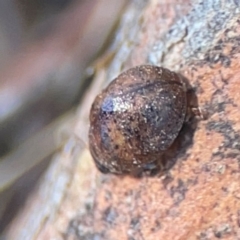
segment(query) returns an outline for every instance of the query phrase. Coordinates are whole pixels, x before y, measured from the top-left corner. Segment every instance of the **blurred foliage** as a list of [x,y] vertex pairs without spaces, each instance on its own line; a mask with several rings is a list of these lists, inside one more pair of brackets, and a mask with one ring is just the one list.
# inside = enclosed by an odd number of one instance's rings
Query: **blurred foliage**
[[41,21],[53,16],[53,15],[58,13],[68,7],[70,3],[71,3],[75,0],[24,0],[16,0],[16,3],[19,10],[23,18],[25,23],[28,27],[32,27],[33,26]]

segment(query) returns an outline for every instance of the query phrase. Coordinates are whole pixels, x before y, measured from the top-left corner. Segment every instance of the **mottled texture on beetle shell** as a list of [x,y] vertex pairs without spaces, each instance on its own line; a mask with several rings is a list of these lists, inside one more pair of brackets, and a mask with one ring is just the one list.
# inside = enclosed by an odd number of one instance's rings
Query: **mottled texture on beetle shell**
[[89,144],[91,153],[97,166],[102,172],[123,173],[133,172],[137,169],[146,168],[155,168],[158,161],[161,161],[161,156],[172,144],[179,133],[185,119],[187,104],[185,86],[180,77],[175,73],[161,67],[146,65],[142,65],[130,69],[124,72],[111,82],[107,88],[102,91],[96,98],[91,108],[90,117]]

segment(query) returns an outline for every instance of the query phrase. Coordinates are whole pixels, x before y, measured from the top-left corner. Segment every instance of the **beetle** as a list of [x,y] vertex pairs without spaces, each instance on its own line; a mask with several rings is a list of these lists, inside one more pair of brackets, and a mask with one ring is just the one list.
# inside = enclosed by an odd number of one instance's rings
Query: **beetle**
[[90,112],[89,146],[91,154],[97,167],[101,172],[106,173],[123,174],[137,172],[140,170],[153,169],[158,167],[163,153],[167,151],[173,143],[180,131],[186,118],[187,110],[187,100],[186,87],[184,82],[178,74],[163,67],[148,65],[141,65],[126,70],[113,80],[95,99],[92,105]]

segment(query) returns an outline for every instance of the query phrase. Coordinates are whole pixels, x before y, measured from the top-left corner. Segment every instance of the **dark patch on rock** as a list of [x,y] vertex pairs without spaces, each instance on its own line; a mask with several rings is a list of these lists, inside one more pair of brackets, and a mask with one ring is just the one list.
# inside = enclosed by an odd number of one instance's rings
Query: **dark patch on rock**
[[178,185],[174,187],[173,185],[170,190],[170,194],[174,201],[174,204],[178,205],[179,204],[185,199],[185,193],[186,193],[188,189],[185,183],[180,179],[178,179]]
[[109,224],[114,224],[115,221],[118,216],[117,212],[111,207],[107,207],[103,213],[103,217],[104,221],[105,221]]

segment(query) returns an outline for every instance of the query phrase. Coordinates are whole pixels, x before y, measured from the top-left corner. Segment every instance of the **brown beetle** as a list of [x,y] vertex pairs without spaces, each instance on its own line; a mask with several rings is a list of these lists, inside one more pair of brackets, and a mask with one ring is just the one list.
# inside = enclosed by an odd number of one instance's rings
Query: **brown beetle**
[[109,172],[117,174],[129,173],[133,173],[141,170],[157,168],[163,154],[172,144],[178,135],[182,127],[185,120],[187,109],[187,101],[185,84],[177,74],[165,68],[147,65],[142,65],[130,69],[124,72],[111,82],[107,88],[102,91],[96,98],[92,106],[90,114],[89,147],[94,160],[99,170],[105,173]]

